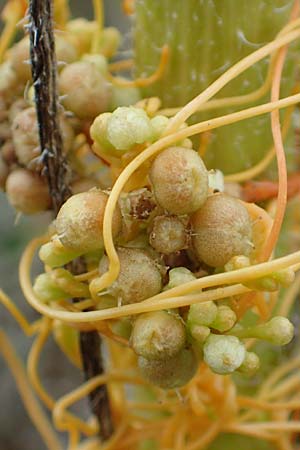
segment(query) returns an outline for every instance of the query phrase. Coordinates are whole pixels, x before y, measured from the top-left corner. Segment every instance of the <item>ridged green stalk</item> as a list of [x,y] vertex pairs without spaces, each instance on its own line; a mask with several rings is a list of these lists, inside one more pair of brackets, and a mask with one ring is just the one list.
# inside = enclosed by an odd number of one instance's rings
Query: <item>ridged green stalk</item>
[[[261,46],[272,40],[289,19],[293,2],[288,0],[136,0],[135,57],[137,76],[146,76],[154,72],[159,62],[162,45],[167,44],[170,50],[170,60],[162,78],[154,84],[144,89],[144,94],[148,96],[160,96],[164,107],[181,106],[198,94],[235,63]],[[272,144],[269,114],[215,130],[212,134],[205,157],[208,167],[221,169],[226,173],[231,173],[248,168],[259,161]],[[216,98],[248,94],[259,88],[264,83],[270,58],[265,58],[222,89]],[[285,66],[281,94],[282,96],[290,94],[294,84],[295,51],[291,50]],[[197,115],[197,121],[235,111],[225,108]],[[256,104],[269,101],[269,95],[258,100]],[[251,106],[247,103],[236,110]]]

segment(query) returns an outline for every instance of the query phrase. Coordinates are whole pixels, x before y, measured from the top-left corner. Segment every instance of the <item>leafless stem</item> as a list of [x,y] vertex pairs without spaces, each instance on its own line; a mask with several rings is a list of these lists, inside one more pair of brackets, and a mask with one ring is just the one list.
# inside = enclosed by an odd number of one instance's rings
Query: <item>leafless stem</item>
[[[72,193],[69,186],[70,176],[70,171],[62,150],[62,137],[59,122],[59,108],[56,78],[57,70],[55,51],[55,44],[53,32],[52,9],[51,0],[30,0],[30,51],[33,83],[35,91],[35,102],[37,114],[43,171],[47,179],[52,202],[53,210],[56,215],[61,206]],[[82,332],[80,336],[82,359],[85,378],[89,379],[104,372],[103,361],[101,353],[101,338],[97,332]],[[105,385],[97,388],[90,395],[91,407],[99,422],[101,438],[105,440],[112,434],[113,430],[108,393]],[[85,270],[84,260],[80,259],[73,262],[71,267],[72,273],[79,273]]]

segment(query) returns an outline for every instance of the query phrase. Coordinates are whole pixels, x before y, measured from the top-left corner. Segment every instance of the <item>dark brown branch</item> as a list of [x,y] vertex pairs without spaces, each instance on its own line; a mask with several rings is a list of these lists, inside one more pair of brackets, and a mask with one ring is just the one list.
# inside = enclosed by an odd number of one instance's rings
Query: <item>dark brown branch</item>
[[[66,199],[72,194],[69,187],[70,173],[67,162],[62,151],[62,137],[59,122],[59,107],[56,78],[57,70],[53,29],[51,0],[30,0],[30,51],[33,83],[35,90],[35,100],[37,115],[43,172],[47,179],[54,212],[56,214]],[[84,373],[87,380],[104,372],[103,361],[101,353],[101,338],[97,332],[81,332],[80,341]],[[90,395],[91,408],[98,420],[100,427],[100,434],[103,439],[109,438],[113,431],[108,393],[105,384],[94,390]],[[84,260],[80,259],[71,264],[72,273],[80,273],[86,270]]]
[[35,90],[35,99],[39,130],[42,162],[45,168],[44,172],[47,178],[55,215],[63,203],[70,195],[70,190],[68,186],[69,176],[67,163],[62,152],[62,137],[59,124],[58,115],[58,97],[56,79],[57,72],[54,40],[52,24],[52,19],[51,0],[31,0],[30,5],[30,15],[31,19],[30,34],[30,50],[33,82]]

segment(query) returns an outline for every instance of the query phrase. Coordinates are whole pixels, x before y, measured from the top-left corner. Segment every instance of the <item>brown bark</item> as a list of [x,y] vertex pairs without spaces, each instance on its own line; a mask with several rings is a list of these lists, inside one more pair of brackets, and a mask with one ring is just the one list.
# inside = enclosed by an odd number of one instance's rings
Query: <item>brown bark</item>
[[[70,171],[62,150],[62,137],[59,122],[59,105],[56,79],[57,75],[57,68],[52,16],[52,0],[30,0],[30,52],[33,83],[35,91],[35,101],[39,131],[41,154],[42,171],[47,179],[55,216],[62,205],[71,194],[69,185],[70,177]],[[101,338],[97,332],[81,332],[80,337],[80,342],[84,374],[86,380],[103,373],[104,369],[101,351]],[[100,427],[100,437],[105,440],[112,434],[113,430],[109,400],[107,389],[104,384],[91,392],[90,397],[91,408],[98,420]],[[80,259],[68,266],[73,273],[82,273],[85,269],[84,259]]]

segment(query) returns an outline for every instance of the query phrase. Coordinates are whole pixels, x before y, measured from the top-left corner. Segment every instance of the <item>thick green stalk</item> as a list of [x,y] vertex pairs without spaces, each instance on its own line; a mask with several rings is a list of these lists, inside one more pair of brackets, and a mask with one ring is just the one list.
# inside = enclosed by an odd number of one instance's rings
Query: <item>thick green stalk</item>
[[[137,0],[136,7],[135,59],[137,75],[146,76],[152,73],[158,65],[162,46],[168,44],[170,51],[170,61],[161,80],[143,90],[146,96],[156,95],[160,97],[165,107],[182,105],[199,93],[235,63],[264,44],[272,40],[289,19],[293,2],[289,0],[158,0]],[[208,167],[221,169],[226,173],[231,173],[248,168],[259,161],[272,144],[269,115],[256,118],[221,128],[214,131],[210,139],[205,158]],[[270,58],[266,58],[249,69],[225,87],[216,97],[220,98],[248,94],[259,88],[265,79]],[[295,51],[290,51],[282,82],[282,96],[290,93],[294,85]],[[223,109],[197,115],[197,120],[228,113],[234,109]],[[256,102],[261,103],[269,100],[269,94]]]

